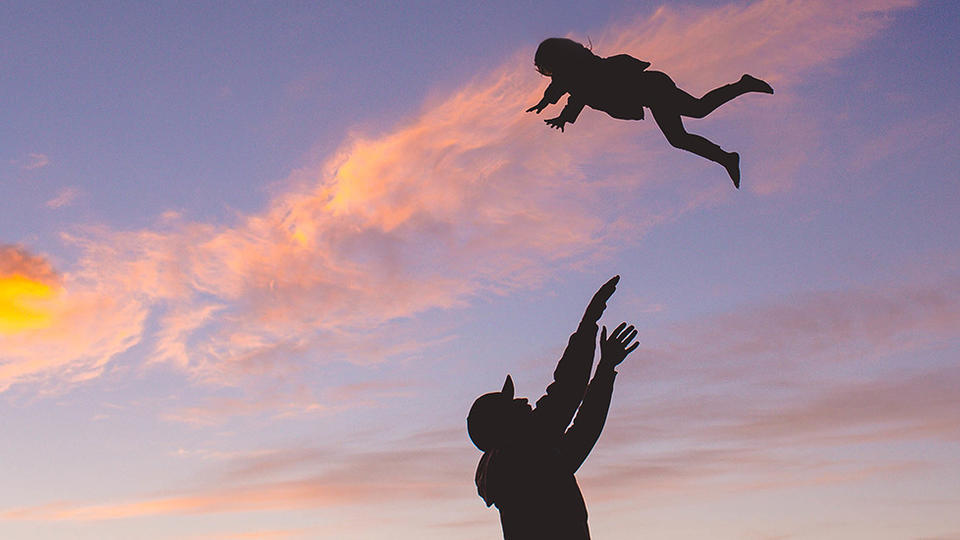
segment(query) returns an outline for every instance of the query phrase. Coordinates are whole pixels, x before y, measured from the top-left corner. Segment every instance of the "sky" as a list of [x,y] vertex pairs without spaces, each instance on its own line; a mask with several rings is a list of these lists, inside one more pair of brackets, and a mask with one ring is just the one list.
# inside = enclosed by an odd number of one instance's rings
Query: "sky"
[[[519,397],[539,398],[593,291],[614,274],[622,277],[601,324],[635,323],[642,345],[621,365],[604,434],[577,476],[597,539],[960,539],[960,191],[960,6],[951,2],[900,0],[848,2],[762,0],[723,2],[284,3],[3,3],[0,8],[0,338],[0,537],[19,539],[484,539],[500,537],[498,514],[478,497],[472,477],[481,454],[466,437],[465,417],[473,400],[513,376]],[[776,94],[748,94],[685,126],[741,154],[742,185],[735,191],[722,167],[669,145],[651,120],[623,121],[589,109],[561,134],[530,112],[549,82],[532,68],[536,45],[552,35],[588,42],[601,57],[629,52],[697,96],[748,73],[769,81]]]

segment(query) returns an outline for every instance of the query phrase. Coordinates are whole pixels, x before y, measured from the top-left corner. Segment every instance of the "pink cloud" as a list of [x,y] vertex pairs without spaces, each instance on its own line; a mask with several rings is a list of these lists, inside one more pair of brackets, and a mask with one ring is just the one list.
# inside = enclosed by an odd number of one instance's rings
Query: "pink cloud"
[[[285,356],[322,345],[329,360],[329,340],[362,341],[369,330],[433,310],[462,307],[476,296],[541,285],[562,270],[575,270],[612,253],[612,239],[641,236],[648,229],[704,205],[713,204],[730,189],[721,169],[691,158],[678,162],[649,158],[672,150],[661,140],[660,146],[637,144],[636,136],[660,137],[650,127],[587,113],[576,126],[577,135],[551,133],[535,116],[521,112],[538,99],[546,82],[532,70],[527,49],[450,94],[429,99],[420,112],[382,135],[353,134],[325,162],[296,171],[262,212],[241,216],[229,224],[191,223],[167,214],[152,228],[130,231],[90,228],[64,237],[84,252],[70,276],[70,294],[100,301],[108,322],[112,313],[126,317],[116,340],[83,343],[57,355],[56,366],[79,364],[90,375],[115,353],[146,337],[150,342],[153,362],[166,362],[203,380],[221,383],[283,363]],[[909,2],[783,4],[769,1],[716,8],[661,8],[653,14],[607,30],[597,42],[598,53],[633,52],[695,86],[707,87],[737,78],[740,70],[753,71],[788,85],[807,72],[843,56],[884,28],[891,12]],[[17,366],[40,361],[41,351],[50,352],[39,339],[21,344]],[[709,168],[716,178],[707,188],[692,180],[685,167]],[[143,336],[142,322],[148,313],[157,313],[161,326],[155,336]],[[104,329],[85,329],[99,337]],[[618,202],[638,200],[639,207]]]
[[[146,309],[125,294],[105,286],[88,287],[78,283],[73,275],[60,275],[44,257],[32,254],[18,246],[0,246],[0,280],[22,277],[45,288],[43,294],[31,302],[30,307],[40,318],[38,323],[0,333],[0,347],[4,351],[0,363],[0,392],[17,383],[55,379],[60,383],[80,382],[99,375],[109,360],[139,341]],[[18,316],[16,311],[5,310],[0,304],[0,317]]]
[[960,280],[954,274],[924,283],[902,282],[879,283],[873,286],[847,290],[810,292],[783,298],[780,302],[746,306],[734,311],[716,314],[666,328],[652,354],[660,354],[682,363],[684,369],[693,367],[710,377],[741,374],[762,364],[790,372],[799,367],[809,367],[814,364],[828,365],[843,359],[873,358],[919,349],[956,337],[960,322]]
[[363,502],[384,497],[374,486],[346,486],[310,481],[293,481],[267,484],[253,487],[224,489],[201,493],[152,498],[111,504],[89,505],[58,503],[7,510],[0,514],[4,520],[73,521],[92,521],[162,515],[180,515],[260,511],[306,508]]
[[464,467],[473,456],[462,448],[415,448],[400,442],[398,446],[383,451],[350,453],[340,448],[297,448],[233,458],[231,466],[215,485],[166,494],[135,495],[124,501],[102,503],[60,502],[0,510],[0,521],[96,521],[162,515],[200,515],[233,512],[263,512],[356,505],[387,505],[397,501],[445,501],[458,492]]
[[79,190],[74,187],[65,187],[58,192],[56,196],[46,202],[45,204],[48,208],[57,209],[71,205],[75,200],[79,194]]
[[49,157],[41,153],[29,153],[25,158],[20,161],[20,168],[26,170],[35,170],[40,169],[46,166],[50,163]]

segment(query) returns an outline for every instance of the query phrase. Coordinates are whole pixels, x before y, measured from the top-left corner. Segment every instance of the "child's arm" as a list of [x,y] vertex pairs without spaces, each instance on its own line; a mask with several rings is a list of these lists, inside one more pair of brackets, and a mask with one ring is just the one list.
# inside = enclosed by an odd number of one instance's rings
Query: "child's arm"
[[555,82],[552,82],[546,89],[542,98],[536,105],[526,110],[526,112],[535,112],[538,114],[549,105],[557,103],[566,91]]
[[562,130],[563,132],[565,123],[575,123],[575,122],[585,105],[583,102],[575,98],[571,95],[568,99],[567,104],[561,112],[559,116],[554,118],[545,120],[546,125]]

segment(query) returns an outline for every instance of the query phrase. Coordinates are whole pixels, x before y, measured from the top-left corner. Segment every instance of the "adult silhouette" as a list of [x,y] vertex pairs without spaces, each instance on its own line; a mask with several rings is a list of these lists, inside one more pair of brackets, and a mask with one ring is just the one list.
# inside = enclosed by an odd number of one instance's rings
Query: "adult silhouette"
[[574,475],[589,454],[601,433],[610,403],[617,366],[639,343],[631,344],[638,331],[622,322],[608,337],[604,326],[600,339],[601,357],[592,380],[588,383],[593,366],[598,321],[620,278],[616,275],[596,292],[554,371],[554,380],[533,409],[525,398],[515,398],[512,378],[508,374],[501,390],[481,396],[474,402],[467,419],[469,436],[477,447],[484,452],[478,466],[475,479],[479,494],[488,506],[495,505],[499,509],[504,540],[586,540],[590,538],[585,504]]
[[658,126],[672,146],[694,153],[724,166],[737,189],[740,184],[739,153],[723,151],[718,145],[701,136],[689,133],[685,130],[681,117],[703,118],[723,104],[748,92],[774,93],[772,87],[764,81],[745,73],[737,82],[719,87],[697,98],[677,87],[673,80],[663,72],[647,70],[650,64],[625,54],[601,58],[578,42],[564,38],[548,38],[540,44],[535,55],[535,66],[540,73],[553,79],[541,100],[526,111],[539,113],[549,105],[557,103],[564,94],[569,93],[568,101],[558,117],[545,120],[548,125],[563,131],[565,123],[574,123],[585,105],[603,111],[617,119],[643,120],[643,106],[650,109]]

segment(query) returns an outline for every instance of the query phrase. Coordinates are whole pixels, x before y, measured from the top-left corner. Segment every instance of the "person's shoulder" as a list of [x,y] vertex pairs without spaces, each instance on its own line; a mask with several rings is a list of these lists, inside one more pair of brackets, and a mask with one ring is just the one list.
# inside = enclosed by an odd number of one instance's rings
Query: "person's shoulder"
[[608,63],[622,67],[627,67],[645,69],[651,65],[650,63],[638,59],[628,54],[619,54],[603,59]]

